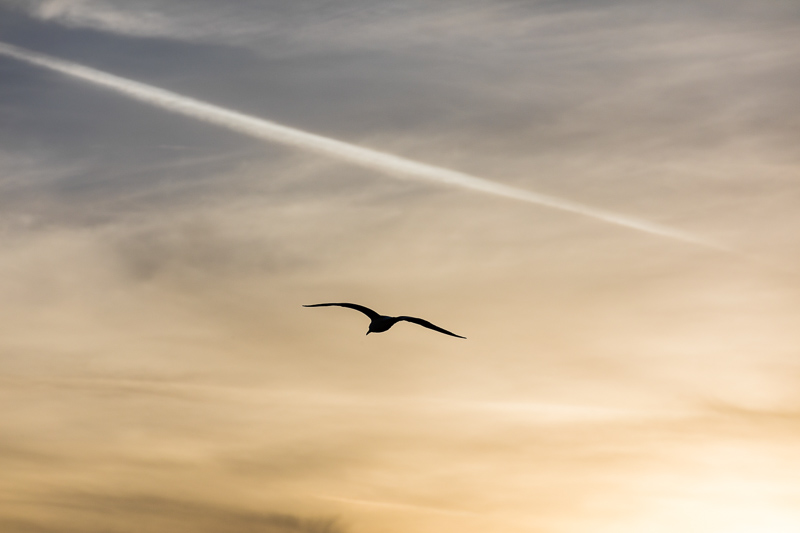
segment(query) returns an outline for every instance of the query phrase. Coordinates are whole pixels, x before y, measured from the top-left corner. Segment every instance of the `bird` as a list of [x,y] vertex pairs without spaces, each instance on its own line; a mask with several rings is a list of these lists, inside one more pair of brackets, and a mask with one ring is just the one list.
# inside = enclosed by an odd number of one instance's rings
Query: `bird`
[[303,307],[314,307],[337,306],[353,309],[361,312],[371,319],[368,330],[366,334],[384,332],[388,330],[399,321],[407,321],[450,336],[466,339],[465,337],[458,335],[437,326],[423,319],[409,316],[390,316],[382,315],[362,305],[350,303],[322,303],[318,304],[303,305]]

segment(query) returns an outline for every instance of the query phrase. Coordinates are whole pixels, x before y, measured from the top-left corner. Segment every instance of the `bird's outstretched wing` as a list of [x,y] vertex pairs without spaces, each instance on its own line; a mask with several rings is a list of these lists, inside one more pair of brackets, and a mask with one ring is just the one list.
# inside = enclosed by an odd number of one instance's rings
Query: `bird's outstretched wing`
[[356,304],[348,303],[322,303],[318,304],[304,305],[304,307],[313,307],[334,306],[338,306],[353,309],[361,312],[366,315],[372,320],[380,316],[378,313],[364,306]]
[[460,338],[466,339],[467,338],[453,333],[437,326],[425,320],[419,318],[406,316],[401,316],[396,318],[400,321],[406,321],[411,322],[444,334]]

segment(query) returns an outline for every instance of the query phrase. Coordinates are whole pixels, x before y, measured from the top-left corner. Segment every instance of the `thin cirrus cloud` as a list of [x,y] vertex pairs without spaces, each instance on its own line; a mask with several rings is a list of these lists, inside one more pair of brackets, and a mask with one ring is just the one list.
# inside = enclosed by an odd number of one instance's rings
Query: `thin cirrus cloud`
[[400,178],[412,178],[451,186],[520,201],[567,212],[652,235],[726,252],[731,250],[711,240],[667,226],[560,198],[499,183],[483,178],[417,161],[308,132],[228,109],[182,95],[78,64],[31,51],[5,43],[0,43],[0,54],[62,73],[166,110],[217,125],[252,137],[293,147],[331,157]]

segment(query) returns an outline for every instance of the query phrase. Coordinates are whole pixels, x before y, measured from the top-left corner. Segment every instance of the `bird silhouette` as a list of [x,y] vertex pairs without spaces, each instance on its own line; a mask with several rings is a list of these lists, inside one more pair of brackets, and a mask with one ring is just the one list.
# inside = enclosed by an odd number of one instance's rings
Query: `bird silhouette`
[[388,330],[399,321],[405,321],[420,325],[429,329],[448,335],[464,339],[465,337],[458,335],[437,326],[425,320],[419,318],[407,316],[399,316],[395,317],[382,315],[364,306],[351,303],[321,303],[319,304],[304,305],[304,307],[314,307],[337,306],[353,309],[361,312],[369,317],[371,321],[368,330],[366,334],[373,333],[384,332]]

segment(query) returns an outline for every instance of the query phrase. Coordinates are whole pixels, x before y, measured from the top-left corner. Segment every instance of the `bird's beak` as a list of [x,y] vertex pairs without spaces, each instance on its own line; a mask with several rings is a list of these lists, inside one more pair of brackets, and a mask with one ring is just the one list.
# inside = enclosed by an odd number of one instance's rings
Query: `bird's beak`
[[366,335],[369,335],[370,333],[370,331],[368,331],[367,330]]

